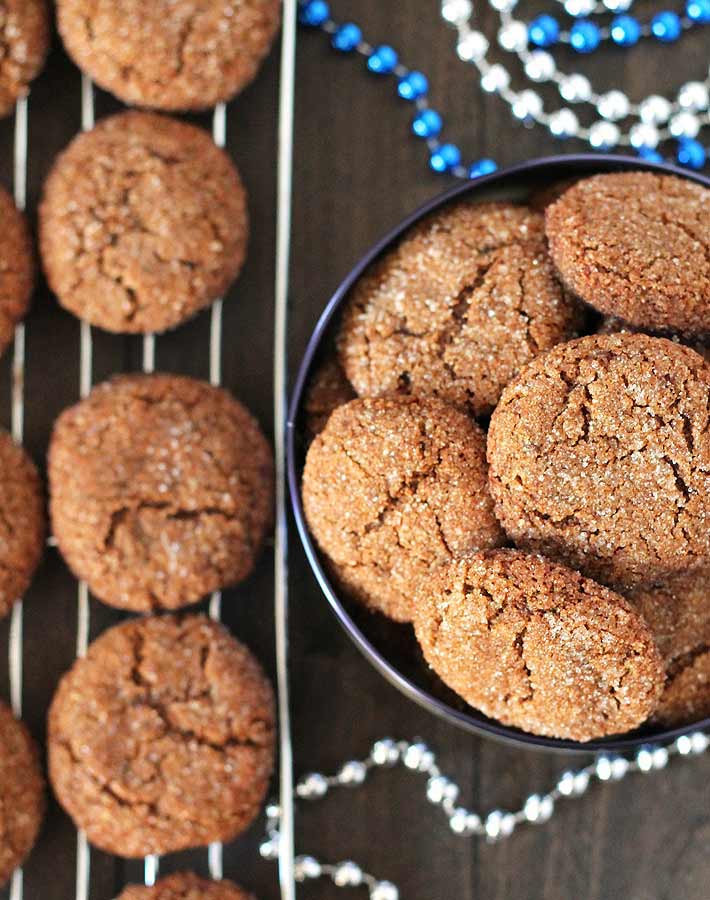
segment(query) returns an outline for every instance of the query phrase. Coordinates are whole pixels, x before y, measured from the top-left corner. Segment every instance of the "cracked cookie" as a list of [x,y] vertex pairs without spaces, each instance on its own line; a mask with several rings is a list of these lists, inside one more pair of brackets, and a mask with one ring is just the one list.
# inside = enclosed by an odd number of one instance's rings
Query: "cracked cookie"
[[415,602],[414,622],[416,635],[428,664],[450,688],[488,717],[532,733],[580,741],[626,732],[640,725],[654,711],[664,684],[663,664],[649,628],[639,614],[621,596],[570,569],[542,558],[511,549],[471,554],[443,566],[422,583]]
[[486,415],[495,407],[503,387],[525,362],[573,335],[579,310],[562,289],[547,251],[541,214],[521,206],[498,203],[460,203],[428,217],[370,269],[355,286],[346,306],[338,340],[340,357],[345,372],[360,397],[392,394],[435,395],[477,415]]
[[57,159],[45,183],[39,214],[40,249],[48,282],[62,305],[78,316],[108,331],[124,333],[161,332],[181,324],[224,294],[241,269],[245,256],[249,230],[246,194],[234,164],[203,129],[163,116],[129,111],[103,120],[92,131],[79,135]]
[[336,409],[308,451],[302,482],[303,505],[308,524],[337,581],[355,599],[397,621],[410,621],[412,614],[412,597],[418,582],[440,563],[463,551],[496,546],[504,540],[487,487],[484,432],[463,412],[436,399],[394,398],[358,399]]
[[0,0],[0,117],[7,115],[12,111],[17,100],[28,93],[30,83],[42,68],[49,46],[50,33],[49,22],[49,14],[45,0]]
[[567,287],[604,314],[618,316],[635,326],[655,331],[710,332],[710,188],[674,176],[640,172],[599,175],[579,181],[546,210],[546,230],[553,259]]
[[48,760],[50,779],[59,802],[96,847],[125,858],[173,852],[218,841],[229,841],[246,829],[260,809],[272,770],[274,750],[274,707],[271,687],[255,657],[221,625],[203,616],[132,618],[102,634],[61,680],[51,704],[48,721]]
[[63,412],[55,424],[49,450],[48,467],[52,529],[63,556],[78,578],[86,580],[95,595],[112,606],[138,611],[174,609],[196,602],[211,592],[243,580],[251,572],[272,518],[273,470],[271,450],[256,421],[243,406],[226,391],[190,378],[170,375],[131,375],[118,377],[95,388],[85,400]]
[[57,0],[58,28],[68,52],[75,62],[101,86],[128,104],[170,110],[201,110],[230,99],[254,78],[275,37],[280,21],[280,0],[149,0],[148,0]]
[[2,834],[0,838],[0,887],[7,882],[15,868],[21,865],[34,845],[44,815],[45,805],[44,784],[37,747],[23,723],[17,720],[8,706],[0,701],[0,807],[2,811]]
[[681,576],[663,585],[631,592],[627,597],[643,616],[650,627],[665,662],[667,676],[666,687],[654,715],[655,720],[669,726],[688,724],[710,716],[710,572]]
[[314,372],[309,382],[304,399],[304,406],[306,418],[306,431],[311,438],[320,433],[334,410],[355,398],[355,392],[347,379],[337,358],[332,357],[325,360]]
[[43,493],[39,475],[34,464],[25,451],[12,440],[11,435],[0,428],[0,617],[7,615],[16,601],[22,598],[41,559],[45,536],[45,513]]
[[249,894],[229,880],[212,881],[201,877],[191,872],[178,872],[161,879],[152,887],[140,885],[131,885],[124,889],[116,900],[254,900],[253,895]]
[[669,340],[637,334],[591,335],[560,346],[529,364],[507,387],[491,420],[488,436],[490,483],[499,519],[515,545],[556,558],[602,582],[620,588],[652,583],[708,563],[710,552],[710,369],[697,352]]
[[12,198],[4,189],[0,188],[0,355],[13,340],[16,325],[25,315],[29,307],[34,279],[34,265],[31,236],[25,218],[16,207]]

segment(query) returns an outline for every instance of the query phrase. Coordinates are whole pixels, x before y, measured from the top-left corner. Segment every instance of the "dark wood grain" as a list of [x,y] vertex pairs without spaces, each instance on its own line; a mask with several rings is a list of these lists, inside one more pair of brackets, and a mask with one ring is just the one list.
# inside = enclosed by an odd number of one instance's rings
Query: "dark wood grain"
[[[372,871],[399,883],[403,900],[567,900],[572,897],[593,900],[705,900],[710,894],[710,795],[710,758],[673,764],[662,777],[632,777],[619,786],[595,788],[583,801],[566,803],[548,826],[522,829],[509,841],[493,847],[451,836],[440,814],[425,802],[418,777],[400,772],[377,773],[363,790],[342,793],[298,814],[297,848],[333,860],[353,857]],[[341,277],[376,238],[448,182],[427,170],[424,146],[407,135],[411,109],[395,96],[392,83],[366,74],[360,58],[337,58],[321,34],[299,33],[292,283],[289,352],[294,370],[320,311]],[[561,757],[509,749],[467,736],[434,719],[398,694],[357,653],[332,617],[305,562],[294,531],[291,550],[293,720],[297,770],[332,769],[348,756],[363,755],[378,736],[423,737],[438,751],[443,768],[457,777],[466,803],[480,809],[517,806],[525,794],[548,787],[568,763]],[[251,407],[271,434],[271,367],[275,178],[277,58],[273,53],[256,84],[230,105],[228,141],[250,191],[253,235],[247,268],[225,304],[224,381]],[[540,132],[512,124],[507,109],[494,97],[481,96],[472,70],[455,59],[453,33],[441,24],[436,0],[359,0],[358,4],[333,1],[335,14],[360,21],[370,40],[394,42],[406,62],[430,75],[433,101],[447,115],[447,136],[459,142],[468,157],[493,156],[502,164],[557,151],[560,146]],[[74,657],[77,587],[55,551],[49,549],[25,604],[25,718],[40,741],[53,686]],[[78,322],[60,309],[41,284],[28,323],[26,444],[41,465],[54,417],[78,397]],[[30,102],[30,204],[33,209],[50,163],[79,127],[79,76],[57,44]],[[606,88],[623,80],[631,96],[671,91],[707,66],[707,31],[684,38],[682,50],[646,44],[629,53],[603,52],[583,65]],[[65,816],[53,805],[40,841],[26,869],[26,897],[30,900],[73,900],[75,833]],[[271,552],[267,550],[254,577],[224,597],[225,619],[273,669]],[[207,377],[209,318],[207,314],[157,341],[157,367]],[[257,857],[261,823],[225,851],[226,874],[245,883],[264,900],[277,897],[275,867]],[[140,341],[95,334],[95,379],[140,368]],[[127,879],[140,879],[140,866],[92,853],[92,900],[110,900]],[[7,185],[11,179],[12,121],[0,121],[0,176]],[[189,864],[206,873],[205,851],[163,859],[163,872]],[[9,424],[9,360],[0,361],[0,415]],[[121,617],[92,600],[92,636]],[[300,895],[320,900],[336,893],[326,882],[303,887]],[[119,108],[114,100],[97,95],[97,116]],[[9,622],[0,623],[0,655],[6,651]],[[6,669],[0,665],[0,687],[7,696]],[[494,16],[486,14],[483,29],[493,34]],[[537,8],[525,3],[525,18]]]

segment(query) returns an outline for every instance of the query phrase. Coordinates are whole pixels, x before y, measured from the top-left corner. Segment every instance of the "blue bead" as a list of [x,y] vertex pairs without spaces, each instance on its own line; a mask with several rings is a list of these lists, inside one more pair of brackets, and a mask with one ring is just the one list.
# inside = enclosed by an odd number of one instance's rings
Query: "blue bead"
[[627,15],[619,15],[612,20],[610,28],[610,34],[613,41],[620,46],[631,46],[637,43],[641,34],[641,29],[639,23],[634,17]]
[[702,169],[706,162],[707,156],[706,150],[700,142],[694,139],[684,138],[678,142],[677,159],[681,165],[694,169]]
[[333,35],[332,40],[332,47],[343,52],[350,52],[354,50],[362,40],[362,33],[360,28],[356,25],[352,23],[345,23],[339,27]]
[[410,101],[414,101],[425,95],[428,91],[429,84],[427,79],[420,71],[412,71],[400,79],[398,85],[398,94],[404,99]]
[[588,53],[594,51],[598,46],[600,42],[600,31],[597,25],[588,19],[580,19],[575,22],[570,30],[570,45],[577,51],[581,53]]
[[689,19],[700,24],[710,24],[710,0],[687,0],[686,7],[686,13]]
[[533,44],[539,47],[548,47],[556,43],[559,37],[559,25],[556,19],[549,15],[543,14],[534,19],[529,25],[528,34],[529,41]]
[[660,163],[663,162],[663,158],[659,152],[649,147],[640,147],[638,150],[638,155],[643,159],[652,162]]
[[442,128],[442,119],[439,113],[432,109],[428,108],[421,111],[413,120],[412,129],[415,135],[422,138],[427,138],[434,137],[439,134]]
[[497,170],[497,164],[492,160],[487,158],[483,158],[470,166],[469,171],[469,178],[473,179],[493,172]]
[[659,13],[652,18],[651,23],[651,30],[653,35],[659,40],[665,42],[673,42],[679,38],[682,30],[681,20],[676,13],[669,11],[665,11]]
[[368,68],[373,72],[379,74],[388,74],[394,69],[398,62],[398,56],[395,50],[391,46],[385,45],[379,45],[368,58],[367,63]]
[[323,0],[308,0],[305,2],[301,3],[299,10],[299,21],[304,25],[316,27],[321,25],[330,18],[330,11],[328,3]]
[[461,161],[461,152],[454,144],[443,144],[433,151],[430,158],[430,166],[437,172],[445,172],[459,165]]

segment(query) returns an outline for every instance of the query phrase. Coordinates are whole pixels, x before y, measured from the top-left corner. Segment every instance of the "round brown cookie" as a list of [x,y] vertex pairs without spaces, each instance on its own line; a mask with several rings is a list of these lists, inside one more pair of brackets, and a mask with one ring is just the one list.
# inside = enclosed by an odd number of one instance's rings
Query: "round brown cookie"
[[[690,347],[702,356],[706,361],[710,361],[710,344],[707,337],[679,335],[672,333],[667,333],[654,336],[663,336],[673,341]],[[650,333],[643,329],[633,326],[614,316],[608,316],[603,318],[597,329],[597,334],[628,333]]]
[[8,706],[0,701],[0,806],[2,813],[0,824],[0,887],[7,882],[15,868],[21,865],[34,845],[45,811],[45,787],[37,747],[23,723],[17,720]]
[[604,313],[618,316],[636,326],[657,331],[710,332],[710,307],[707,301],[710,294],[710,189],[680,177],[639,172],[596,175],[579,181],[546,210],[546,228],[552,256],[566,285],[580,297]]
[[116,900],[255,900],[252,894],[249,894],[232,882],[227,880],[213,881],[203,878],[191,872],[178,872],[161,879],[152,887],[134,884],[126,887]]
[[45,0],[0,0],[0,116],[5,116],[11,112],[17,100],[27,94],[30,83],[42,68],[49,46],[49,14]]
[[347,379],[337,358],[333,357],[327,359],[316,369],[309,382],[304,401],[304,405],[306,416],[306,430],[310,438],[314,437],[322,431],[331,413],[338,407],[355,398],[355,392]]
[[671,726],[693,722],[710,715],[710,572],[701,572],[677,577],[665,585],[634,591],[629,598],[650,626],[665,663],[667,675],[666,687],[654,716],[661,723]]
[[337,581],[348,593],[368,607],[400,622],[412,619],[412,598],[419,580],[444,561],[463,551],[496,546],[504,539],[488,492],[484,432],[465,414],[437,399],[394,398],[358,399],[336,409],[308,451],[301,489],[307,522]]
[[507,387],[491,420],[488,437],[491,489],[501,523],[515,544],[560,560],[598,580],[620,588],[654,583],[675,574],[703,566],[710,560],[710,369],[697,352],[663,338],[624,333],[588,336],[561,346],[533,362]]
[[79,135],[58,158],[46,182],[39,213],[40,244],[43,264],[51,287],[64,307],[92,324],[113,332],[159,332],[179,325],[223,294],[238,274],[245,257],[249,229],[245,190],[232,162],[203,129],[162,116],[129,111],[101,121],[93,131]]
[[0,186],[0,355],[13,340],[16,324],[23,318],[29,307],[34,278],[34,266],[31,237],[25,218],[16,207],[10,195]]
[[481,416],[495,408],[502,389],[520,367],[539,353],[572,336],[577,320],[577,308],[563,292],[546,249],[542,216],[524,207],[492,203],[478,204],[460,203],[429,216],[368,271],[355,287],[345,310],[339,337],[339,353],[346,374],[359,396],[380,396],[394,393],[435,395]]
[[0,617],[7,615],[16,601],[22,598],[41,559],[45,537],[45,507],[40,477],[34,464],[25,451],[14,442],[8,433],[0,428]]
[[118,377],[95,388],[88,398],[63,413],[57,420],[50,445],[48,466],[52,528],[61,552],[77,577],[86,580],[94,594],[111,605],[130,610],[174,609],[193,603],[215,590],[239,582],[251,572],[272,517],[273,473],[271,450],[258,425],[245,408],[227,392],[200,381],[173,375],[133,375]]
[[538,556],[529,556],[513,549],[471,554],[444,565],[422,584],[416,599],[414,623],[416,635],[428,663],[444,682],[474,707],[505,724],[541,735],[585,741],[631,730],[639,725],[652,713],[663,688],[664,674],[661,657],[646,622],[622,597],[574,571]]
[[250,824],[260,809],[272,770],[274,750],[274,714],[272,689],[255,657],[222,626],[203,616],[132,618],[104,633],[61,680],[48,713],[48,773],[58,800],[92,844],[124,858],[167,853],[235,838]]
[[280,0],[164,0],[57,0],[58,27],[67,50],[80,68],[90,74],[97,83],[128,104],[170,110],[201,110],[230,99],[253,79],[276,34],[280,19]]

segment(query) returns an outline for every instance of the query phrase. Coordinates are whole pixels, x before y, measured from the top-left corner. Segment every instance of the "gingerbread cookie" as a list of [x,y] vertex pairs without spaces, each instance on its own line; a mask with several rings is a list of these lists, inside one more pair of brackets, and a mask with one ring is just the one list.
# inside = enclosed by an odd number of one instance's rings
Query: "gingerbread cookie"
[[0,355],[13,340],[16,325],[25,315],[29,307],[34,281],[34,267],[31,236],[25,218],[16,207],[10,195],[0,187]]
[[333,357],[325,360],[315,371],[310,380],[305,394],[304,403],[306,418],[306,430],[310,438],[314,437],[322,431],[332,412],[338,407],[355,398],[355,392],[346,377],[337,359]]
[[255,900],[254,896],[247,893],[231,881],[226,880],[212,881],[201,877],[191,872],[178,872],[161,879],[150,887],[139,885],[130,885],[120,894],[117,900]]
[[42,68],[49,46],[50,29],[49,22],[49,12],[45,0],[0,0],[0,116],[8,115],[13,109],[16,101],[27,94],[30,83]]

